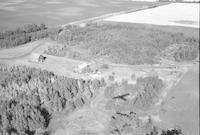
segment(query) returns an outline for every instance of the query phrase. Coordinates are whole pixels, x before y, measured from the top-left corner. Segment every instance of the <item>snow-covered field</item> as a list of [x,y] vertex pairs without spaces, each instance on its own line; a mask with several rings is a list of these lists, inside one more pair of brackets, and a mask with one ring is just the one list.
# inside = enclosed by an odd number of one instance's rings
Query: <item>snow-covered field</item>
[[168,25],[181,26],[190,27],[199,28],[199,8],[200,4],[198,3],[173,3],[171,4],[170,4],[154,8],[150,9],[144,10],[139,11],[115,16],[105,19],[105,21],[125,22],[132,23],[143,23],[147,24],[164,25]]

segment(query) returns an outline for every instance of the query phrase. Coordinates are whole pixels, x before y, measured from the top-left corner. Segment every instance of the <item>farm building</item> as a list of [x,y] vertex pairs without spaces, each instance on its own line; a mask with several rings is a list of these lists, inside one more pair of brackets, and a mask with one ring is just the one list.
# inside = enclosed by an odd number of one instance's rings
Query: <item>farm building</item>
[[75,68],[75,72],[82,73],[91,73],[92,71],[92,69],[91,69],[89,64],[84,62],[85,63],[83,63],[79,65]]
[[46,59],[46,57],[40,54],[34,53],[31,55],[31,61],[34,62],[44,62]]
[[38,59],[38,62],[44,62],[46,59],[46,57],[42,55],[40,55]]
[[86,25],[86,23],[80,23],[79,26],[81,27],[85,27]]

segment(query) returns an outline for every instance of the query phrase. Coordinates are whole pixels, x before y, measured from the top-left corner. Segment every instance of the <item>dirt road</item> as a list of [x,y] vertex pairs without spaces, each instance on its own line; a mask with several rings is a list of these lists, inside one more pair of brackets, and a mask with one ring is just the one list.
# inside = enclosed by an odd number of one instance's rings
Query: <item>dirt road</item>
[[41,42],[43,41],[38,41],[34,42],[23,45],[13,48],[8,49],[4,49],[0,50],[0,60],[13,60],[23,58],[29,55],[34,51],[40,47],[42,47],[42,45],[45,45]]

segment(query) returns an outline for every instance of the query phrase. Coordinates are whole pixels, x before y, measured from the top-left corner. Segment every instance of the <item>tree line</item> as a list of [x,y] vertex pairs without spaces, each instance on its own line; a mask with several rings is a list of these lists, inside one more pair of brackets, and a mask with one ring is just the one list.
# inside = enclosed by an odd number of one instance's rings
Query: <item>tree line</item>
[[20,27],[14,30],[11,30],[0,33],[0,48],[9,48],[18,46],[24,44],[40,39],[45,38],[51,36],[53,36],[57,34],[61,31],[61,28],[57,27],[58,28],[49,28],[44,24],[39,25],[33,24],[29,24],[22,27]]

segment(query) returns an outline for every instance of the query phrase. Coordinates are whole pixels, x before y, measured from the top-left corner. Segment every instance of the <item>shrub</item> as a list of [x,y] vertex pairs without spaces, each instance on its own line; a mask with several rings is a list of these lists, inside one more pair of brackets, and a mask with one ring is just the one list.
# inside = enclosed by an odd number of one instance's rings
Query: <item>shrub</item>
[[131,77],[132,80],[135,80],[136,79],[136,75],[134,74],[132,74]]
[[109,65],[107,64],[102,64],[100,68],[103,69],[109,69]]
[[115,79],[114,75],[109,75],[108,80],[112,81],[116,80]]
[[162,135],[183,135],[183,134],[181,129],[177,129],[173,128],[175,129],[170,129],[165,131],[164,129],[161,134]]
[[184,61],[188,61],[195,60],[197,58],[199,51],[198,53],[199,49],[200,48],[198,48],[193,45],[189,46],[182,46],[175,52],[173,58],[174,56],[175,61],[179,61],[177,62]]
[[93,71],[89,65],[85,67],[84,67],[81,72],[82,73],[92,73]]

